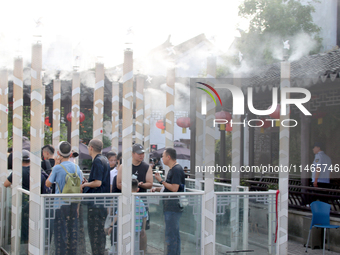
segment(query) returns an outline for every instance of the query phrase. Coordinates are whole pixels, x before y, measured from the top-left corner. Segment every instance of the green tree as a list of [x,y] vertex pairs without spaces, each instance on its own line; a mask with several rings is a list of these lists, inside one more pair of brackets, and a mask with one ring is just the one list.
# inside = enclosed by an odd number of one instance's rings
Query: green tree
[[235,43],[236,47],[243,55],[243,59],[252,64],[269,64],[282,59],[283,51],[283,42],[289,40],[290,47],[288,55],[297,54],[297,59],[302,54],[314,54],[319,52],[321,48],[321,44],[322,40],[319,35],[320,29],[313,21],[312,14],[316,10],[312,4],[314,1],[303,4],[297,0],[245,0],[239,7],[239,16],[246,19],[249,23],[247,32],[240,30],[241,37]]

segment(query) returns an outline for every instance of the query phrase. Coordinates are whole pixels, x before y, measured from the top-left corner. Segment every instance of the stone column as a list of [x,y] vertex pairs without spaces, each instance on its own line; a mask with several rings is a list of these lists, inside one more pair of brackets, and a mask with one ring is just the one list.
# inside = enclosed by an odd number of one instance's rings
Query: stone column
[[143,114],[144,108],[144,97],[143,93],[144,87],[144,77],[139,75],[136,80],[136,114],[135,119],[136,117],[135,124],[135,139],[136,143],[141,144],[143,144],[143,124],[144,112]]
[[[174,109],[175,87],[175,71],[174,60],[172,57],[170,61],[170,66],[168,67],[167,74],[167,80],[165,89],[166,91],[166,114],[165,133],[165,147],[174,147]],[[168,165],[164,167],[165,171],[165,176],[167,176],[169,169]]]
[[[205,190],[204,216],[205,214],[204,223],[205,228],[204,235],[204,248],[205,254],[215,254],[216,215],[216,198],[214,192],[214,173],[208,172],[208,170],[205,174]],[[207,112],[205,121],[204,125],[205,127],[205,132],[203,132],[204,137],[205,135],[204,155],[203,159],[204,161],[203,165],[207,167],[211,166],[215,166],[215,129],[213,126],[213,121],[215,118],[215,104],[211,97],[206,97]],[[216,58],[212,56],[207,59],[207,78],[215,78],[216,74]],[[214,87],[214,84],[210,83],[211,86]]]
[[30,171],[30,197],[29,201],[30,205],[29,210],[29,254],[36,255],[34,254],[39,254],[40,248],[40,229],[42,226],[40,211],[41,203],[40,199],[41,181],[41,144],[42,128],[41,124],[42,106],[42,45],[38,43],[33,45],[32,50],[31,77],[31,126],[30,130],[31,138]]
[[146,89],[144,89],[144,141],[145,157],[144,159],[146,163],[149,163],[150,145],[150,126],[151,106],[151,99],[149,91]]
[[93,139],[97,139],[102,140],[103,138],[103,121],[104,99],[104,67],[103,63],[96,63],[96,64],[95,70],[96,82],[94,90],[94,94],[93,121]]
[[112,127],[111,146],[111,150],[117,153],[120,151],[118,151],[119,149],[119,83],[115,81],[113,81],[112,86]]
[[[0,133],[0,177],[2,183],[7,179],[8,175],[7,158],[8,131],[8,73],[5,69],[0,71]],[[12,233],[16,233],[17,228],[16,201],[16,188],[20,185],[21,173],[20,169],[13,171],[12,188],[13,186],[12,197]],[[22,58],[21,60],[21,67],[17,61],[14,64],[14,84],[20,83],[22,87]],[[11,241],[12,247],[11,245],[12,254],[16,254],[14,249],[16,242],[20,242],[20,238],[12,236]],[[1,234],[1,243],[2,241],[2,235],[5,231],[1,227],[9,224],[9,222],[1,222],[0,226]],[[7,191],[0,189],[0,197],[2,197],[2,194]],[[13,135],[18,135],[17,129]],[[4,218],[5,215],[1,215],[0,220]],[[15,116],[16,123],[19,116]],[[0,213],[5,211],[4,210],[0,210]],[[14,156],[13,158],[13,166],[14,164]],[[18,85],[14,85],[15,88]],[[21,74],[20,71],[20,66],[21,68]],[[13,117],[14,119],[14,112]],[[13,106],[14,109],[14,103]],[[20,153],[21,156],[21,150]]]
[[61,87],[59,77],[53,81],[53,134],[52,138],[53,142],[53,146],[55,149],[55,156],[57,155],[58,145],[60,141],[60,117],[61,112],[60,108],[61,102]]
[[[279,220],[278,239],[279,250],[279,254],[288,254],[288,198],[289,176],[289,172],[280,171],[279,176],[280,203],[280,210],[278,216]],[[288,104],[287,106],[287,115],[281,115],[280,118],[281,125],[280,126],[280,141],[279,158],[279,166],[289,167],[289,128],[282,126],[282,121],[289,118],[290,109]],[[283,87],[284,88],[290,87],[290,63],[286,61],[281,63],[281,91]],[[288,94],[285,98],[291,98]],[[281,111],[282,114],[282,108]]]
[[[72,86],[72,108],[71,113],[72,111],[71,132],[71,142],[72,150],[76,152],[79,152],[79,138],[80,108],[80,77],[79,73],[75,69],[73,73]],[[78,159],[80,157],[75,158],[75,163],[78,164]]]
[[118,240],[121,245],[121,254],[132,254],[131,247],[132,235],[131,231],[134,214],[132,215],[131,177],[132,159],[132,143],[133,121],[133,54],[132,50],[127,49],[124,53],[123,78],[123,114],[122,118],[123,122],[122,129],[122,153],[123,151],[122,160],[123,167],[122,172],[122,190],[123,198],[122,196],[123,203],[122,210],[124,222],[120,223],[122,232],[122,240]]

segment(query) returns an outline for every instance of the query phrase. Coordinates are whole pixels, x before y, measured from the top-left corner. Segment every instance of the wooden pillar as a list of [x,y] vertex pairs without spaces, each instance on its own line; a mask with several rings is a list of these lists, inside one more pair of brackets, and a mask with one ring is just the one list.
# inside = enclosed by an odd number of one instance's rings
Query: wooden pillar
[[135,142],[139,144],[143,144],[143,126],[144,112],[144,97],[143,93],[144,87],[144,77],[139,75],[138,74],[136,81],[136,114],[135,119],[136,117],[135,124],[135,131],[136,129],[135,136]]
[[[289,172],[281,171],[279,173],[280,206],[280,208],[278,216],[279,220],[278,237],[279,254],[288,254],[288,202]],[[285,127],[282,125],[282,121],[289,118],[290,109],[288,104],[287,106],[287,116],[283,115],[280,116],[280,123],[281,121],[280,130],[280,134],[279,167],[289,167],[289,127]],[[287,61],[281,63],[281,89],[290,87],[290,63]],[[290,99],[290,94],[285,97]],[[282,108],[281,111],[282,114]]]
[[133,121],[133,54],[132,50],[127,49],[124,53],[123,78],[123,114],[122,118],[123,122],[122,129],[122,151],[123,153],[122,158],[123,162],[122,177],[122,195],[123,193],[122,201],[123,199],[122,213],[127,220],[128,221],[123,222],[119,222],[122,233],[122,239],[117,241],[121,244],[121,254],[132,254],[131,248],[132,234],[131,230],[132,226],[132,220],[134,216],[132,213],[131,186],[131,179],[132,157],[132,143]]
[[[214,192],[214,173],[209,171],[205,172],[205,181],[204,190],[205,194],[204,213],[204,224],[205,228],[204,233],[204,250],[205,254],[215,254],[216,216],[216,198]],[[215,118],[215,104],[211,97],[207,97],[206,104],[207,108],[207,112],[204,125],[204,130],[203,135],[205,136],[204,155],[203,159],[204,161],[203,165],[207,167],[215,166],[215,127],[213,127],[213,122]],[[207,59],[207,78],[215,78],[216,74],[216,59],[213,55]],[[213,88],[214,84],[210,83]]]
[[31,77],[31,126],[30,131],[31,137],[30,170],[30,185],[29,230],[29,254],[36,255],[34,254],[39,254],[40,248],[40,235],[41,221],[40,200],[41,178],[41,143],[42,129],[41,125],[42,105],[42,54],[42,45],[39,43],[33,45],[32,50]]
[[[75,69],[73,73],[72,86],[72,109],[71,134],[71,146],[73,151],[78,152],[79,152],[79,138],[80,108],[80,77],[79,73]],[[75,158],[76,163],[78,163],[78,158],[79,157]]]
[[103,138],[103,121],[104,99],[104,67],[103,63],[96,63],[96,64],[95,70],[96,82],[94,90],[94,97],[93,118],[93,139],[97,139],[102,140]]
[[146,163],[149,163],[150,145],[150,127],[151,107],[151,100],[150,93],[148,89],[144,89],[144,143],[145,157],[144,159]]
[[112,127],[111,146],[111,150],[117,153],[120,151],[118,151],[119,149],[119,83],[115,81],[113,81],[112,86]]
[[[8,175],[7,166],[7,160],[8,128],[8,75],[7,70],[1,70],[0,73],[0,130],[0,178],[2,183],[6,180]],[[16,197],[16,193],[13,188],[12,197],[12,231],[15,231],[17,226],[16,223],[16,211],[13,211],[13,204],[15,208]],[[21,61],[21,73],[19,73],[20,68],[19,64],[15,65],[14,72],[14,83],[22,83],[22,71],[23,73],[22,64],[22,58]],[[12,184],[14,188],[21,184],[19,183],[21,176],[21,171],[14,171],[15,168],[13,168],[13,180],[11,180],[16,182]],[[2,234],[6,233],[2,227],[9,224],[8,222],[1,222],[0,227],[1,235],[0,242],[1,246],[5,245],[1,242],[3,241]],[[12,246],[12,254],[15,254],[13,248],[14,243],[20,241],[20,238],[13,237],[11,240]],[[1,188],[2,186],[0,188],[0,198],[6,191]],[[1,215],[0,220],[5,218],[5,215]],[[0,210],[0,214],[5,211],[4,210]],[[13,164],[14,166],[14,159]],[[18,134],[18,132],[15,133]]]
[[[172,57],[170,61],[170,66],[168,67],[167,74],[167,81],[165,89],[166,91],[166,114],[165,133],[165,147],[174,147],[174,109],[175,87],[175,69],[174,60]],[[165,171],[165,175],[167,176],[169,169],[168,165],[164,167]]]
[[53,81],[53,134],[52,138],[53,146],[55,149],[55,157],[57,154],[58,147],[60,140],[60,117],[61,111],[60,107],[61,103],[61,87],[59,78],[58,78]]

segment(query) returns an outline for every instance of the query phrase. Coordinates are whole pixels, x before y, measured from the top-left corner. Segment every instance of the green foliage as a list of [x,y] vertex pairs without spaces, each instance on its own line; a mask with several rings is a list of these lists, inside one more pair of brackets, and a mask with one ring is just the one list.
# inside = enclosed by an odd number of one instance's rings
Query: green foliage
[[296,37],[304,35],[304,40],[307,40],[306,44],[314,40],[310,47],[309,54],[313,54],[319,52],[321,48],[321,44],[322,40],[319,35],[320,27],[313,23],[312,14],[316,10],[310,2],[303,5],[300,1],[296,0],[246,0],[239,7],[239,15],[249,21],[248,32],[241,31],[241,38],[236,43],[236,48],[243,53],[243,58],[251,63],[264,64],[272,64],[278,56],[282,55],[283,45],[283,41],[289,40],[291,47],[289,54],[301,44],[301,39]]

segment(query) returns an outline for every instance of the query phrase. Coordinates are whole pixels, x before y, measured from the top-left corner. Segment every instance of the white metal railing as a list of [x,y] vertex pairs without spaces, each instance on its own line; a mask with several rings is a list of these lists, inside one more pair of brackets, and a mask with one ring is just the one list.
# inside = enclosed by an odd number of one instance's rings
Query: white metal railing
[[[217,199],[217,217],[229,216],[227,222],[216,222],[218,232],[222,230],[227,232],[226,236],[230,236],[227,242],[219,240],[216,240],[216,250],[223,253],[228,252],[237,252],[237,254],[248,254],[243,251],[249,251],[249,244],[258,249],[257,254],[275,254],[276,251],[274,241],[276,221],[275,200],[276,191],[270,190],[271,191],[259,192],[215,192]],[[254,221],[254,215],[256,215],[256,224]],[[216,236],[221,236],[221,231]]]
[[[224,215],[227,207],[229,215],[234,218],[229,220],[229,224],[234,226],[234,232],[239,237],[232,240],[231,244],[226,244],[216,239],[216,244],[219,248],[229,251],[233,249],[245,250],[248,248],[248,244],[255,245],[251,235],[252,229],[254,224],[249,217],[248,211],[262,204],[262,211],[267,209],[268,219],[268,224],[266,232],[268,236],[266,245],[262,242],[262,248],[266,247],[268,254],[275,254],[274,235],[276,225],[276,221],[274,205],[274,199],[276,191],[254,192],[245,191],[225,192],[215,192],[217,210],[217,214]],[[186,188],[187,192],[173,193],[133,193],[131,197],[140,196],[147,197],[147,204],[156,209],[159,201],[164,200],[164,197],[188,198],[197,196],[201,197],[200,207],[201,217],[196,226],[201,228],[199,232],[204,233],[204,228],[203,224],[204,212],[203,208],[204,202],[204,191],[199,191],[194,189]],[[45,194],[41,195],[41,234],[42,240],[46,240],[46,230],[45,225],[46,211],[45,200],[53,198],[72,198],[77,197],[83,200],[89,199],[104,198],[108,199],[116,196],[118,200],[118,209],[122,206],[122,193],[104,193],[102,194]],[[1,207],[1,215],[2,219],[1,224],[5,227],[5,216],[9,214],[4,213],[5,205],[11,197],[7,198],[5,192],[2,192]],[[120,250],[119,245],[122,239],[121,233],[123,217],[118,210],[118,242],[117,253],[108,253],[111,254],[119,254]],[[16,233],[11,233],[17,237],[15,245],[17,251],[20,244],[20,226],[21,220],[19,212],[17,215],[17,224]],[[21,208],[22,199],[19,198],[23,194],[29,195],[30,192],[21,188],[17,189],[18,198],[16,204],[16,208]],[[189,240],[193,240],[198,236],[193,236],[193,234],[188,232],[189,230],[184,227],[180,235],[184,235]],[[199,235],[201,245],[199,254],[204,251],[204,234]],[[46,245],[44,241],[40,241],[40,248],[41,254],[45,254]],[[131,250],[134,246],[134,235],[131,235]],[[2,233],[2,240],[6,237],[5,228],[2,228],[4,232]],[[132,199],[132,208],[134,208],[134,199]],[[219,184],[222,186],[228,186],[228,184]],[[133,231],[134,224],[130,224],[132,225],[131,231]],[[224,205],[224,211],[220,211]],[[244,253],[238,251],[240,255]],[[154,186],[161,186],[156,184]]]

